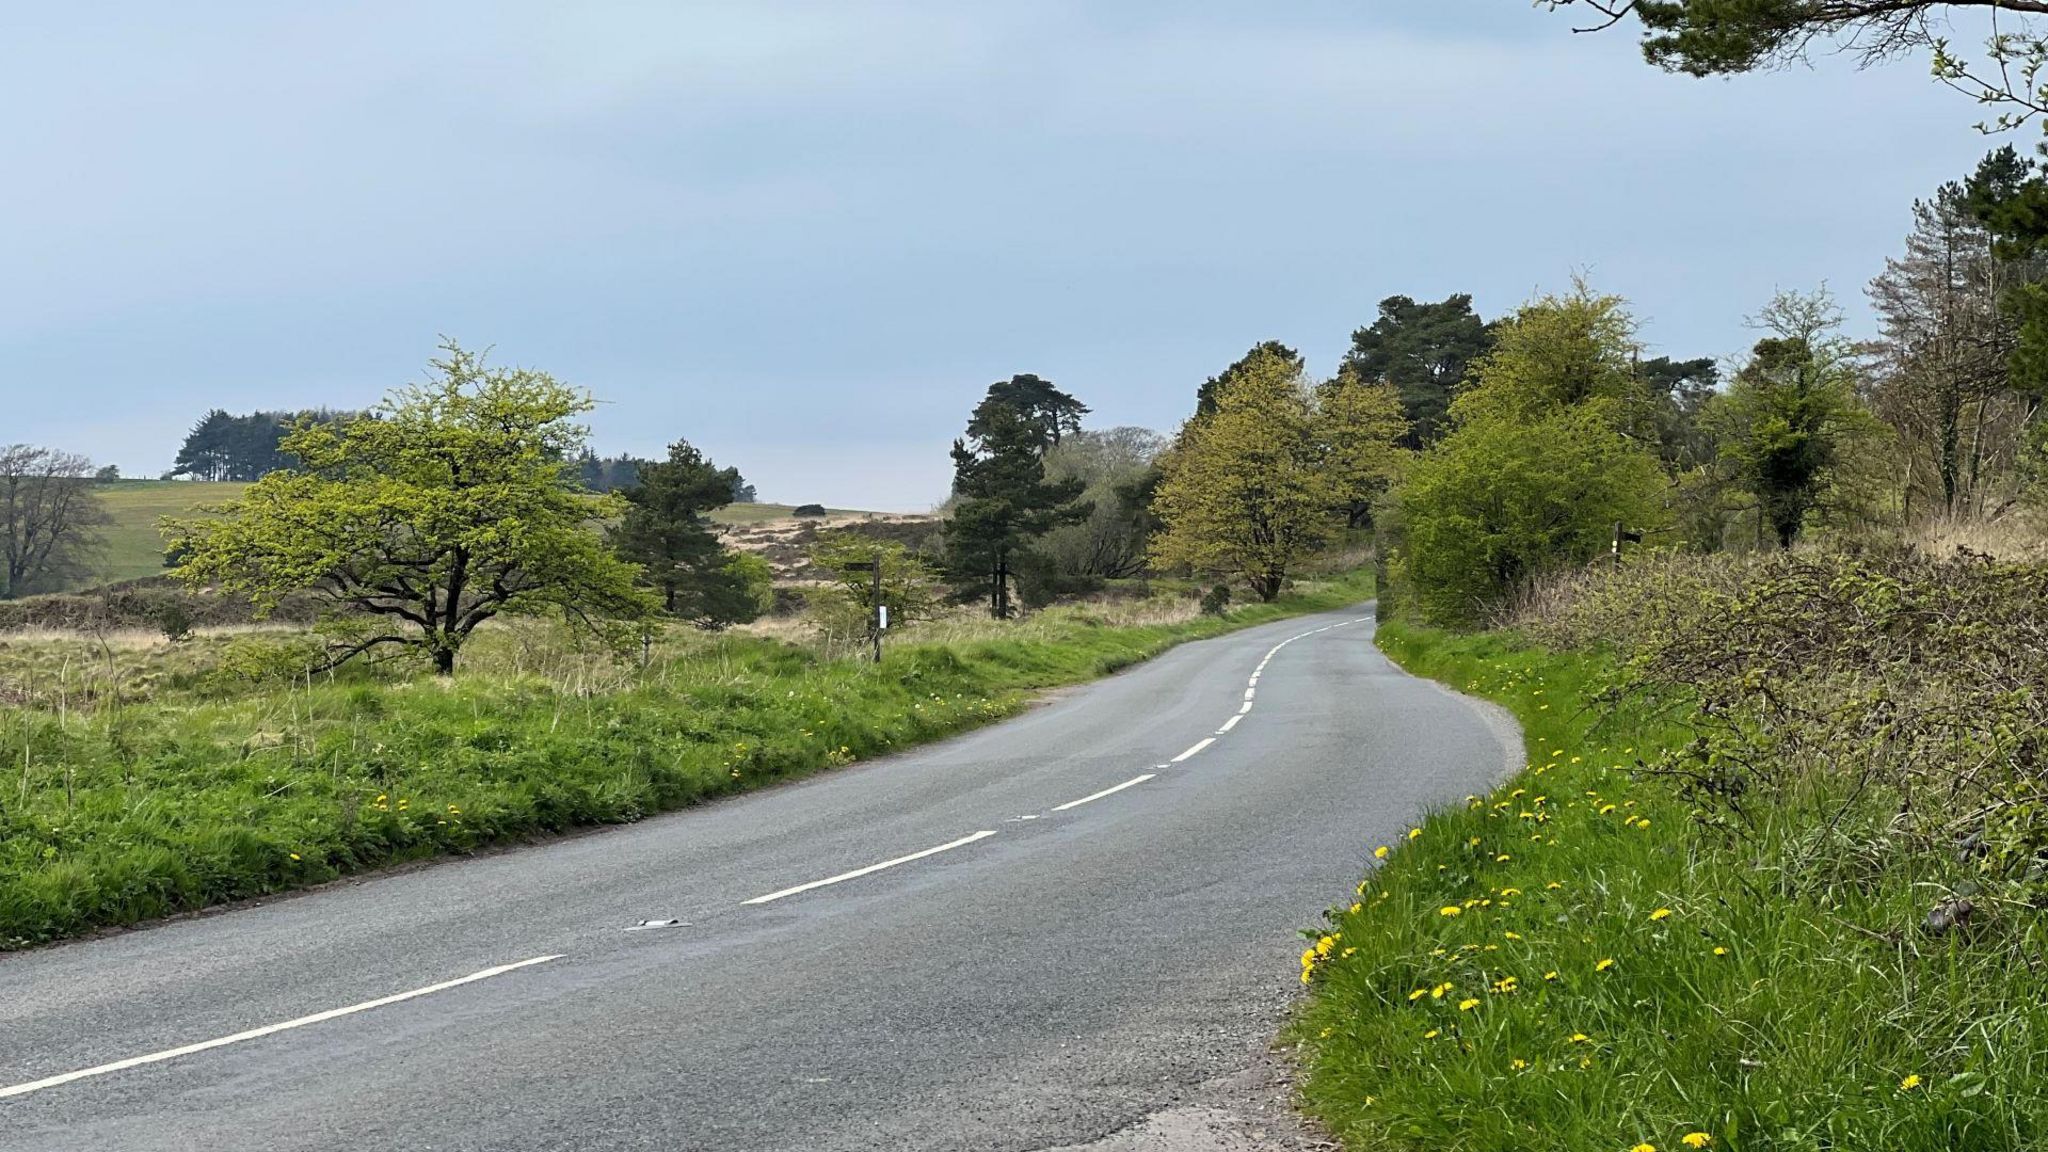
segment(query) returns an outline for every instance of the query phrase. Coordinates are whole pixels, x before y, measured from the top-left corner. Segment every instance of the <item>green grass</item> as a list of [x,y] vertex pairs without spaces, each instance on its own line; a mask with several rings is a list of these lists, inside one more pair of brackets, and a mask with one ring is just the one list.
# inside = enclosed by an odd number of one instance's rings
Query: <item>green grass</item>
[[[143,480],[121,480],[95,486],[113,522],[104,532],[106,547],[89,577],[61,591],[75,591],[81,588],[162,574],[164,545],[157,526],[162,517],[189,515],[202,506],[233,500],[248,486],[244,483]],[[793,508],[788,504],[733,504],[711,515],[715,522],[732,525],[752,525],[787,517]],[[862,512],[832,508],[831,519],[865,516]]]
[[235,499],[248,485],[240,483],[126,480],[101,484],[95,488],[113,522],[105,531],[106,549],[91,577],[81,587],[163,574],[164,544],[156,526],[161,517],[189,515],[202,506]]
[[[1380,642],[1406,668],[1509,706],[1524,725],[1531,766],[1497,791],[1432,816],[1359,886],[1358,904],[1336,912],[1305,958],[1313,991],[1294,1028],[1304,1048],[1306,1105],[1352,1148],[1623,1151],[1645,1143],[1666,1152],[1700,1132],[1718,1149],[2030,1149],[2048,1140],[2048,1016],[2038,976],[2013,956],[2040,956],[2048,938],[1986,943],[1916,931],[1931,900],[1905,877],[1877,867],[1867,885],[1815,902],[1776,882],[1790,848],[1824,835],[1809,815],[1757,811],[1755,834],[1736,838],[1628,767],[1689,735],[1686,728],[1624,708],[1610,713],[1591,704],[1608,671],[1601,657],[1547,652],[1496,634],[1466,637],[1390,624]],[[2034,916],[1995,923],[1988,931],[2041,936]]]
[[[1103,675],[1185,641],[1301,612],[1346,606],[1371,595],[1366,576],[1326,581],[1278,604],[1245,606],[1226,619],[1185,616],[1151,621],[1132,607],[1078,606],[1047,611],[1023,622],[933,629],[946,642],[920,642],[907,631],[879,667],[759,636],[676,633],[646,669],[626,668],[530,627],[478,633],[454,682],[351,676],[290,681],[292,635],[222,636],[164,649],[161,665],[144,654],[17,644],[0,653],[0,694],[25,703],[0,711],[0,950],[315,883],[389,864],[555,833],[577,826],[628,821],[943,737],[1014,712],[1038,690]],[[139,699],[117,686],[146,682]]]

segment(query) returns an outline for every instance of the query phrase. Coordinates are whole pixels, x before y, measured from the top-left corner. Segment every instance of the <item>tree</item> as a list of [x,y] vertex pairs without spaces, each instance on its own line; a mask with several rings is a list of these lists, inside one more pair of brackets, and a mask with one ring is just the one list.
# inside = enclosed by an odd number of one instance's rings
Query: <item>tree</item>
[[[1634,17],[1642,28],[1642,48],[1646,61],[1665,70],[1700,77],[1737,74],[1808,60],[1813,46],[1836,47],[1872,64],[1922,49],[1932,51],[1935,78],[1982,103],[2007,107],[1990,126],[2013,127],[2048,109],[2048,94],[2036,79],[2048,59],[2048,47],[2032,30],[2025,17],[2048,13],[2048,0],[1537,0],[1548,8],[1588,12],[1591,18],[1574,31],[1604,31]],[[1985,17],[1987,67],[1974,67],[1951,51],[1945,35],[1955,15],[1974,12]]]
[[104,542],[100,530],[112,522],[93,486],[91,463],[84,457],[40,447],[18,444],[0,448],[0,598],[13,598],[36,591],[54,589],[88,574]]
[[[843,529],[820,533],[809,550],[810,561],[827,574],[831,587],[811,606],[827,631],[844,635],[863,631],[873,621],[876,604],[887,606],[892,629],[930,618],[938,604],[931,568],[900,541],[874,538]],[[881,566],[878,582],[873,565]]]
[[[1050,382],[1031,374],[1019,374],[1006,381],[998,381],[990,386],[980,407],[1005,406],[1038,430],[1041,455],[1062,442],[1063,437],[1079,431],[1081,418],[1090,410],[1072,396],[1057,389]],[[983,432],[977,425],[980,415],[980,408],[967,426],[970,437],[979,437]]]
[[1776,297],[1752,323],[1771,333],[1757,342],[1748,362],[1737,372],[1728,392],[1711,404],[1708,419],[1715,426],[1722,454],[1733,463],[1738,481],[1759,503],[1760,526],[1768,526],[1781,548],[1790,548],[1820,498],[1843,447],[1868,424],[1855,395],[1856,375],[1850,347],[1838,334],[1841,316],[1824,291],[1808,295],[1785,293]]
[[362,414],[321,409],[296,412],[256,412],[243,416],[234,416],[219,408],[209,411],[188,434],[168,475],[207,481],[251,481],[294,463],[280,445],[296,425],[308,422],[328,422],[354,419]]
[[955,465],[954,508],[944,527],[947,569],[962,598],[987,590],[992,615],[1000,619],[1009,616],[1009,573],[1035,559],[1032,549],[1037,539],[1058,525],[1082,522],[1093,509],[1077,503],[1085,485],[1079,480],[1048,481],[1043,457],[1051,446],[1045,424],[996,397],[997,385],[975,410],[965,438],[953,442],[952,457]]
[[1361,378],[1347,369],[1316,390],[1316,433],[1325,467],[1347,527],[1360,528],[1370,523],[1373,505],[1390,489],[1411,451],[1402,446],[1412,430],[1394,385]]
[[1421,304],[1406,296],[1391,296],[1381,301],[1374,324],[1356,330],[1340,370],[1366,381],[1385,381],[1395,388],[1409,428],[1401,446],[1416,450],[1435,442],[1446,429],[1445,418],[1453,394],[1466,377],[1473,363],[1488,351],[1493,340],[1490,328],[1473,310],[1470,294],[1454,294],[1439,302]]
[[717,468],[686,441],[673,442],[664,461],[638,463],[636,482],[621,492],[628,506],[622,519],[609,535],[619,557],[642,568],[644,580],[660,593],[665,611],[709,629],[756,620],[763,608],[757,591],[749,586],[749,572],[734,565],[734,554],[723,546],[705,514],[730,503],[739,475],[735,468]]
[[1987,464],[1998,471],[2016,464],[2031,406],[2009,389],[2009,364],[2018,338],[2017,325],[1999,302],[2023,275],[2023,268],[1999,257],[1989,231],[1971,211],[1963,186],[1949,182],[1930,200],[1913,203],[1914,226],[1902,256],[1886,260],[1885,271],[1871,283],[1868,294],[1882,324],[1883,338],[1875,347],[1878,374],[1871,397],[1878,413],[1900,433],[1906,448],[1903,488],[1909,513],[1918,483],[1930,487],[1928,503],[1946,517],[1975,504]]
[[1299,352],[1277,341],[1266,341],[1257,345],[1218,375],[1210,378],[1199,387],[1197,393],[1196,418],[1205,417],[1215,412],[1220,391],[1234,381],[1255,370],[1264,371],[1270,362],[1281,361],[1291,365],[1296,374],[1304,371],[1304,360]]
[[1343,493],[1326,464],[1325,445],[1316,418],[1315,398],[1303,377],[1299,357],[1279,344],[1267,341],[1205,387],[1211,407],[1191,418],[1162,462],[1163,474],[1152,506],[1162,525],[1150,543],[1154,563],[1160,566],[1241,575],[1263,601],[1275,600],[1283,589],[1289,572],[1337,529]]
[[1623,301],[1577,284],[1569,294],[1540,297],[1499,325],[1495,347],[1475,367],[1471,382],[1451,405],[1451,432],[1412,463],[1392,500],[1391,563],[1430,620],[1452,624],[1474,623],[1532,577],[1587,561],[1608,544],[1615,524],[1646,531],[1663,523],[1659,499],[1664,482],[1651,448],[1655,441],[1645,387],[1635,368],[1640,345]]
[[1046,455],[1046,475],[1052,481],[1078,480],[1084,484],[1080,499],[1092,508],[1086,520],[1053,528],[1041,539],[1038,549],[1060,577],[1076,579],[1134,577],[1144,572],[1149,535],[1158,524],[1149,507],[1161,473],[1155,461],[1166,448],[1166,438],[1152,430],[1128,426],[1099,431],[1084,430],[1070,435]]
[[618,502],[581,494],[563,474],[585,434],[573,419],[594,407],[590,397],[534,370],[495,368],[451,341],[444,343],[427,382],[394,391],[373,419],[299,425],[284,442],[298,467],[270,473],[208,518],[169,521],[166,526],[183,558],[172,573],[191,583],[216,583],[270,610],[286,595],[305,591],[325,604],[331,624],[346,631],[331,664],[383,646],[425,653],[441,675],[453,673],[459,651],[476,628],[497,616],[556,612],[610,640],[624,641],[653,606],[633,567],[605,548],[596,523],[619,512]]
[[1719,388],[1719,369],[1712,357],[1679,361],[1663,355],[1637,364],[1636,375],[1653,402],[1659,457],[1667,469],[1676,473],[1703,466],[1713,458],[1711,439],[1700,426],[1701,413]]
[[1557,407],[1526,422],[1489,417],[1465,422],[1414,462],[1397,493],[1395,524],[1400,545],[1395,565],[1426,619],[1441,625],[1475,624],[1532,578],[1589,561],[1609,548],[1614,523],[1642,531],[1662,522],[1657,496],[1664,482],[1651,455],[1618,433],[1600,406]]

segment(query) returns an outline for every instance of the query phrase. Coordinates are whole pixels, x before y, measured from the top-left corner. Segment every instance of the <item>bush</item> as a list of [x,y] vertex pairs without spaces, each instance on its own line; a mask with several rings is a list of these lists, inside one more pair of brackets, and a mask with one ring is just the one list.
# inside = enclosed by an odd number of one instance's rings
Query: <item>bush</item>
[[1227,584],[1219,583],[1212,586],[1201,595],[1200,608],[1203,614],[1220,617],[1226,614],[1232,597],[1231,591]]
[[173,600],[160,605],[155,614],[155,622],[166,640],[178,642],[188,639],[192,632],[193,620],[191,612],[183,603]]
[[814,503],[795,506],[792,510],[791,516],[802,519],[823,519],[828,515],[827,510],[823,505]]

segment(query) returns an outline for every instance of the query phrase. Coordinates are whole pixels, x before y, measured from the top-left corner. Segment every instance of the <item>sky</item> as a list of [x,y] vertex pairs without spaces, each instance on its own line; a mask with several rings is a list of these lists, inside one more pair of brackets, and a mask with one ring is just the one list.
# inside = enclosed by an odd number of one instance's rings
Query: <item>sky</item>
[[0,17],[0,442],[47,443],[145,477],[167,469],[185,430],[207,409],[359,408],[421,377],[441,335],[590,390],[594,447],[651,457],[681,437],[744,473],[768,500],[917,512],[945,497],[949,443],[990,381],[1037,372],[1092,406],[1091,424],[1176,428],[1201,382],[1263,339],[1287,341],[1327,374],[1384,296],[1471,293],[1489,318],[1578,275],[1630,300],[1654,354],[1730,356],[1754,340],[1743,321],[1779,289],[1829,286],[1864,331],[1862,287],[1902,242],[1911,205],[1995,146],[1972,128],[1982,111],[1929,80],[1924,59],[1858,72],[1846,58],[1766,75],[1698,81],[1652,70],[1625,34],[1572,35],[1569,20],[1517,0],[971,2],[491,3],[19,4]]

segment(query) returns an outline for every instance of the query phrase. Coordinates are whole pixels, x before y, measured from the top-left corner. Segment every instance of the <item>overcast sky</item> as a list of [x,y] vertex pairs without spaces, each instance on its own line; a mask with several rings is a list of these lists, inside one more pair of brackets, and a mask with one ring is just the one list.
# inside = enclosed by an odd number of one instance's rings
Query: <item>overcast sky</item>
[[0,440],[54,444],[146,476],[166,468],[184,431],[205,408],[361,407],[419,375],[441,332],[590,389],[604,402],[591,421],[599,450],[653,455],[679,436],[743,471],[768,499],[916,511],[944,496],[948,445],[988,382],[1020,371],[1043,374],[1094,407],[1096,423],[1177,426],[1202,379],[1267,337],[1293,343],[1326,373],[1383,296],[1471,292],[1490,317],[1584,269],[1598,287],[1631,298],[1658,352],[1725,356],[1750,341],[1741,321],[1778,288],[1831,284],[1863,326],[1861,287],[1900,243],[1912,199],[1967,171],[1991,144],[1972,129],[1980,110],[1931,82],[1920,59],[1861,74],[1839,59],[1813,70],[1701,82],[1652,71],[1626,36],[1579,36],[1523,0],[1350,0],[1280,4],[1160,2],[491,3],[45,4],[0,16],[0,390]]

